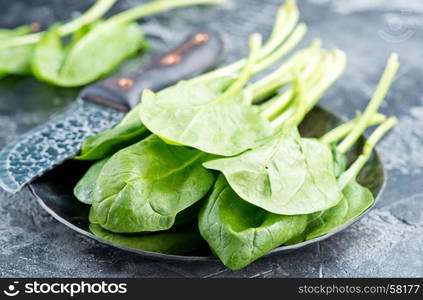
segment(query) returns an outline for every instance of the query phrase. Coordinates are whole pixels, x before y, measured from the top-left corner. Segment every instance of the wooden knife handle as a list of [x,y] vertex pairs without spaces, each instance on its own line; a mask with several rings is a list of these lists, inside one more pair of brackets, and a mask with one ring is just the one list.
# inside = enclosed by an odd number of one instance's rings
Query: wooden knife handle
[[223,50],[223,42],[221,38],[217,33],[207,29],[203,29],[191,34],[182,45],[160,56],[148,67],[127,76],[110,77],[95,83],[83,89],[80,96],[85,100],[94,102],[109,106],[121,111],[127,111],[137,105],[140,101],[141,94],[144,89],[150,89],[156,91],[160,90],[181,80],[189,78],[202,73],[210,69],[218,62]]

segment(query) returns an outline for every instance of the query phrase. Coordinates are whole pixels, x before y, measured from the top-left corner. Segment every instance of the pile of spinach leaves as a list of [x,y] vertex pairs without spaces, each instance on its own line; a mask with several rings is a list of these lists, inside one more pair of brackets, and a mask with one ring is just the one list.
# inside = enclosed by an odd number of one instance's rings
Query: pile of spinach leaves
[[[13,75],[32,75],[41,80],[58,86],[69,87],[83,86],[90,83],[111,72],[127,58],[147,49],[148,45],[140,26],[135,22],[138,19],[175,8],[193,5],[221,4],[226,0],[163,0],[153,1],[121,12],[107,19],[100,18],[115,4],[116,0],[98,0],[93,6],[78,18],[66,24],[55,24],[45,32],[31,33],[31,26],[22,26],[15,29],[0,29],[0,76]],[[64,38],[70,36],[70,41],[64,42]]]
[[[295,53],[273,72],[256,81],[250,80],[254,75],[266,70],[287,54],[300,42],[306,31],[306,26],[298,23],[298,10],[294,1],[289,0],[278,11],[273,31],[268,41],[262,46],[260,35],[252,35],[249,42],[250,53],[247,57],[229,65],[180,83],[156,93],[144,91],[140,105],[133,109],[121,123],[109,130],[86,140],[77,159],[94,161],[92,166],[76,185],[73,193],[82,202],[91,206],[90,214],[91,230],[94,234],[113,243],[146,251],[177,254],[191,253],[207,245],[229,269],[241,269],[278,246],[295,244],[330,233],[354,220],[373,204],[374,198],[370,191],[357,182],[356,177],[369,159],[376,144],[396,123],[396,118],[387,118],[378,112],[399,66],[398,56],[392,55],[377,89],[367,108],[357,118],[330,131],[320,138],[305,138],[300,135],[298,126],[327,90],[342,74],[346,64],[346,57],[341,50],[323,50],[318,39],[311,46]],[[366,142],[362,154],[348,166],[346,155],[366,129],[374,125],[379,125]]]
[[[356,181],[356,177],[369,158],[375,145],[387,131],[395,125],[396,118],[385,119],[376,113],[390,84],[398,66],[396,56],[392,56],[379,87],[364,113],[356,120],[341,126],[328,133],[320,139],[299,138],[297,134],[293,137],[277,138],[279,142],[273,140],[269,143],[235,157],[223,158],[205,163],[205,167],[211,167],[222,172],[199,216],[200,232],[214,252],[230,269],[240,269],[265,254],[272,249],[283,244],[290,245],[325,235],[352,221],[370,207],[374,201],[372,193]],[[348,169],[345,154],[369,125],[382,122],[365,143],[362,153]],[[302,161],[306,161],[307,168],[298,169],[298,157]],[[310,172],[312,180],[308,181],[304,174],[305,169]],[[295,155],[291,151],[297,147],[304,149]],[[323,196],[323,200],[334,202],[329,203],[319,200]],[[321,203],[326,204],[326,208],[320,207]],[[320,166],[313,170],[315,163]],[[342,139],[339,145],[334,144]]]

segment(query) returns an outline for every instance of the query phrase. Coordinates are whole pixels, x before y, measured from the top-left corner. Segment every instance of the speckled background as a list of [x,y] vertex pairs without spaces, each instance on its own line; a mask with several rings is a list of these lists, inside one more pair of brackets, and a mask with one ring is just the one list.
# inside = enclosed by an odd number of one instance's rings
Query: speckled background
[[[402,62],[400,73],[383,107],[383,112],[398,117],[400,121],[396,128],[380,143],[379,150],[388,172],[388,185],[375,209],[361,221],[343,232],[323,242],[295,252],[260,260],[241,271],[233,272],[216,262],[187,263],[151,260],[102,245],[76,233],[56,221],[41,209],[27,188],[13,196],[0,190],[0,277],[38,276],[46,277],[235,277],[423,277],[423,49],[423,1],[416,0],[298,0],[303,20],[311,27],[304,44],[308,43],[315,37],[322,37],[326,47],[339,47],[348,53],[349,65],[344,76],[325,96],[321,104],[346,117],[353,117],[355,110],[363,108],[371,95],[390,52],[398,51]],[[146,19],[143,23],[152,45],[151,54],[133,59],[126,69],[134,68],[146,62],[150,56],[176,44],[194,27],[206,24],[222,32],[228,45],[224,61],[230,61],[247,53],[245,42],[250,32],[257,31],[267,36],[271,28],[274,14],[282,0],[238,0],[223,8],[189,8]],[[22,133],[62,111],[76,96],[78,90],[56,88],[29,78],[13,78],[0,80],[0,148]],[[9,27],[39,20],[44,25],[75,17],[94,1],[52,0],[0,0],[0,27]],[[114,11],[133,6],[144,1],[132,0],[120,0]]]

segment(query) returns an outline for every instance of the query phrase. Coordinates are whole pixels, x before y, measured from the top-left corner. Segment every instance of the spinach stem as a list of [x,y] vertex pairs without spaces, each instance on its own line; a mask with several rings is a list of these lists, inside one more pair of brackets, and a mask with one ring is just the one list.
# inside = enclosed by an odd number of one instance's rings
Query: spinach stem
[[[316,58],[316,53],[319,53],[319,49],[321,44],[320,40],[315,40],[309,48],[304,49],[293,55],[290,59],[285,62],[277,69],[263,78],[251,84],[248,88],[250,92],[250,103],[259,101],[265,98],[283,86],[292,81],[292,69],[295,68],[299,70],[313,68],[318,61],[318,55]],[[267,62],[273,61],[273,57],[268,57],[271,59]],[[293,49],[289,46],[289,52]],[[286,43],[281,49],[285,47]]]
[[118,24],[130,22],[148,16],[162,12],[168,10],[176,8],[197,5],[205,5],[222,4],[228,1],[226,0],[177,0],[179,1],[171,0],[156,0],[127,10],[115,15],[107,20],[107,22]]
[[[295,0],[287,0],[278,10],[276,20],[273,26],[272,32],[267,42],[260,51],[259,57],[259,61],[263,60],[273,52],[285,41],[295,28],[299,18],[299,12]],[[196,77],[192,82],[198,82],[205,81],[224,76],[234,76],[243,68],[247,61],[246,57],[239,60],[231,64]]]
[[360,120],[355,127],[338,146],[338,150],[342,153],[346,153],[355,143],[368,126],[369,121],[376,112],[377,112],[381,105],[391,85],[399,67],[398,54],[392,54],[389,59],[384,73],[372,98],[362,116]]
[[[295,107],[290,103],[297,101],[296,97],[298,97],[298,93],[296,94],[294,93],[294,89],[295,88],[291,87],[292,91],[292,97],[291,102],[287,103],[291,105],[286,105],[275,111],[270,117],[273,127],[277,128],[281,127],[284,123],[292,117],[296,110]],[[307,79],[306,86],[307,91],[311,91],[313,84],[318,84],[322,77],[325,77],[320,73],[324,72],[324,76],[327,72],[328,60],[328,55],[325,53],[321,53],[321,61],[319,65],[311,77]],[[303,94],[301,101],[303,102],[307,102],[308,96]],[[303,110],[304,113],[307,110]]]
[[[70,34],[76,31],[85,25],[93,22],[102,16],[115,4],[116,0],[98,0],[95,4],[80,16],[66,24],[62,25],[58,29],[60,36],[65,36]],[[21,46],[34,44],[39,42],[44,32],[35,33],[26,35],[12,38],[6,40],[0,44],[0,49],[12,47],[17,47]]]
[[[352,120],[332,129],[321,137],[320,140],[323,143],[329,144],[334,143],[340,140],[350,133],[355,127],[359,121],[361,117],[362,116],[358,116],[356,119]],[[372,116],[368,125],[368,126],[372,126],[381,124],[382,123],[386,120],[386,116],[382,114],[378,113],[376,113],[376,114]]]
[[362,153],[348,169],[347,171],[342,174],[338,180],[338,183],[341,189],[345,188],[347,184],[356,178],[361,170],[369,159],[374,148],[378,141],[397,123],[397,119],[394,117],[390,117],[377,128],[366,141]]
[[241,73],[231,86],[227,89],[219,99],[224,99],[228,97],[232,96],[240,92],[251,77],[253,75],[252,70],[257,61],[258,57],[261,47],[261,43],[262,39],[260,34],[254,34],[249,38],[249,43],[250,53],[244,68]]
[[[307,86],[307,93],[311,91],[312,87],[320,82],[327,75],[328,71],[331,67],[332,60],[331,60],[329,55],[325,52],[321,52],[320,56],[321,61],[316,69],[310,78],[309,77],[306,84]],[[276,114],[272,116],[272,124],[275,128],[279,128],[289,119],[290,119],[295,112],[295,107],[291,106],[286,106]],[[309,97],[308,95],[304,95],[302,101],[306,101]],[[295,99],[291,100],[295,102]]]
[[[254,102],[273,92],[292,81],[292,69],[302,70],[302,76],[307,82],[315,71],[318,66],[321,62],[320,41],[315,41],[310,48],[303,50],[296,54],[276,71],[250,86],[251,92],[251,98],[250,102]],[[286,108],[293,96],[292,86],[285,91],[262,104],[262,114],[265,118],[272,119],[278,115],[282,110]]]
[[[314,106],[328,88],[333,84],[335,80],[339,78],[345,69],[346,61],[346,56],[341,50],[333,50],[325,55],[325,61],[319,65],[318,70],[315,71],[312,77],[308,80],[306,88],[307,91],[304,97],[303,101],[306,101],[307,108],[303,111],[303,115],[297,118],[298,125],[306,115]],[[276,117],[272,122],[272,127],[278,128],[284,124],[286,120],[290,118],[295,111],[295,110],[292,106],[288,106],[285,110]]]

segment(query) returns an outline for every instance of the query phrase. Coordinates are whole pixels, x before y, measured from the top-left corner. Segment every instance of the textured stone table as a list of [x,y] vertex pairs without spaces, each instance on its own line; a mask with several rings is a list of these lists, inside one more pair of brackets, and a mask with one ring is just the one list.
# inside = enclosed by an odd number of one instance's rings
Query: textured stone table
[[[419,0],[410,1],[394,0],[299,0],[303,19],[310,27],[304,46],[315,37],[322,37],[326,47],[339,47],[348,53],[349,65],[345,75],[324,97],[322,104],[346,117],[352,117],[355,110],[363,108],[371,95],[390,52],[399,52],[402,62],[400,73],[383,108],[384,113],[397,115],[400,120],[399,124],[380,144],[379,149],[388,172],[388,185],[375,209],[361,221],[340,234],[319,244],[288,254],[261,260],[238,272],[233,272],[216,262],[188,263],[150,260],[103,245],[79,235],[53,219],[40,208],[27,188],[14,196],[0,191],[0,276],[6,276],[167,277],[357,277],[364,276],[387,277],[423,277],[423,50],[423,3]],[[152,54],[177,44],[182,37],[173,33],[188,33],[191,28],[205,24],[223,32],[227,43],[226,62],[247,53],[245,42],[250,32],[257,31],[267,35],[270,31],[275,10],[282,0],[239,0],[224,8],[191,8],[161,15],[144,21],[144,27],[152,44]],[[22,133],[62,111],[75,97],[77,90],[52,87],[29,78],[8,78],[0,81],[0,147]],[[94,1],[15,0],[11,1],[1,0],[0,27],[8,27],[39,20],[45,25],[76,16]],[[141,1],[121,0],[116,10],[133,6]],[[145,59],[135,58],[127,69],[144,63]]]

